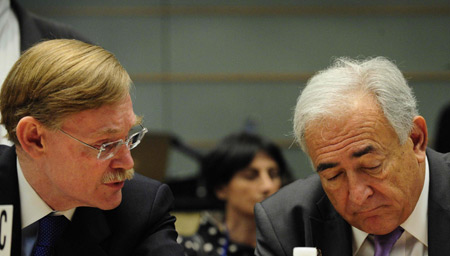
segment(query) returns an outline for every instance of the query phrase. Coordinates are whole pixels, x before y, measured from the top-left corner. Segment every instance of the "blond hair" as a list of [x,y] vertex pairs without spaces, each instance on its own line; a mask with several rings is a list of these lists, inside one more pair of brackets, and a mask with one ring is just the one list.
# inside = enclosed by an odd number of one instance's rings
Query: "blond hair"
[[17,144],[16,129],[17,124],[23,117],[32,116],[49,129],[59,129],[63,120],[68,116],[85,110],[98,108],[104,105],[112,104],[119,101],[129,94],[131,80],[128,74],[118,61],[113,54],[100,47],[75,40],[60,39],[45,41],[40,43],[27,50],[19,59],[12,68],[3,84],[0,96],[1,123],[5,125],[10,140]]

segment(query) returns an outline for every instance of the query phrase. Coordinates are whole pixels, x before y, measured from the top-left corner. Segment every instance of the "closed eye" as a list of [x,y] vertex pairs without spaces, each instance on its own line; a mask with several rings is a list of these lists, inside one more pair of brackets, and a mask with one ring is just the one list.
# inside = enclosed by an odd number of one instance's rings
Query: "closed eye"
[[362,167],[362,169],[371,171],[376,170],[381,167],[381,164],[378,165],[370,167]]
[[381,167],[382,165],[381,164],[376,166],[370,167],[362,167],[361,170],[367,173],[373,175],[371,174],[376,174],[380,172],[382,170]]
[[327,178],[328,181],[332,181],[337,179],[342,173],[341,171],[340,173],[339,173],[334,176],[330,178]]

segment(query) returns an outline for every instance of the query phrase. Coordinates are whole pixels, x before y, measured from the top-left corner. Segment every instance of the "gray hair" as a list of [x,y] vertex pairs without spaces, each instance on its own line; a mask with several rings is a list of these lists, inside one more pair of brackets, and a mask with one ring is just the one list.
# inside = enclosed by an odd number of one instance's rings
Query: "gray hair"
[[383,57],[377,57],[364,60],[355,60],[347,58],[339,58],[327,69],[320,71],[310,79],[298,98],[295,110],[293,124],[296,139],[304,152],[308,153],[305,140],[305,128],[313,121],[320,121],[322,118],[336,116],[345,112],[350,103],[349,98],[357,92],[365,94],[373,95],[387,119],[394,129],[401,145],[405,143],[411,131],[413,123],[413,118],[418,115],[416,100],[411,89],[401,72],[394,63]]

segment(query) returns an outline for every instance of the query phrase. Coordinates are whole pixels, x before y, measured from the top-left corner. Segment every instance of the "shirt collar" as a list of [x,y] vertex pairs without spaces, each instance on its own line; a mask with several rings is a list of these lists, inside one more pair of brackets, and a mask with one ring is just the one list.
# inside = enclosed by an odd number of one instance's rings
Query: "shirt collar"
[[[427,235],[428,225],[427,213],[428,205],[429,183],[429,166],[427,156],[425,159],[425,178],[423,187],[418,201],[415,208],[411,214],[405,222],[400,225],[403,228],[415,238],[428,247],[428,233]],[[355,255],[361,247],[365,240],[369,234],[356,228],[352,226],[353,240],[353,255]]]
[[64,211],[55,211],[42,200],[42,199],[35,191],[28,182],[24,176],[18,159],[16,160],[17,166],[18,180],[19,184],[20,204],[21,209],[22,229],[37,221],[43,217],[51,213],[58,215],[64,215],[67,219],[71,220],[76,208],[74,208]]
[[403,228],[414,237],[426,246],[428,247],[428,222],[427,213],[428,205],[429,183],[429,166],[427,158],[425,160],[425,180],[423,188],[420,196],[416,206],[413,212],[408,218],[401,226]]

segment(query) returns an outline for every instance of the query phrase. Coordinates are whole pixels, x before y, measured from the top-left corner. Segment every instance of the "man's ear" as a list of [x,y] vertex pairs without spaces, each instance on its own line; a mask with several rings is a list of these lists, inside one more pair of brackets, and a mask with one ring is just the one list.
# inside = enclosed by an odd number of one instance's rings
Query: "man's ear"
[[45,151],[45,143],[43,143],[43,134],[45,131],[45,129],[41,123],[33,117],[27,116],[21,119],[18,123],[16,129],[16,135],[22,149],[30,155],[31,157],[36,158],[40,157]]
[[413,149],[417,158],[419,162],[424,162],[425,160],[425,154],[428,141],[428,136],[427,127],[425,119],[421,116],[416,116],[413,120],[413,127],[411,132],[410,137],[413,143]]

